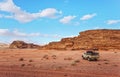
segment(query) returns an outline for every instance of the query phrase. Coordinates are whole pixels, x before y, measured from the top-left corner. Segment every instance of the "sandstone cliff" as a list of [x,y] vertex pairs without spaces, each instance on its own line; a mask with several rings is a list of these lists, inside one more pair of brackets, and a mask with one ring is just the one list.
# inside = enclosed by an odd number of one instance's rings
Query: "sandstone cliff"
[[42,47],[39,48],[42,49],[50,49],[65,50],[69,49],[72,50],[87,49],[91,49],[95,48],[103,50],[114,49],[120,49],[120,30],[112,30],[103,29],[99,30],[90,30],[82,32],[81,31],[77,37],[69,38],[63,38],[61,41],[57,42],[52,42],[47,45],[46,45]]
[[26,43],[23,41],[14,41],[10,44],[9,48],[14,48],[12,49],[20,48],[18,49],[31,48],[39,48],[39,46],[31,43]]

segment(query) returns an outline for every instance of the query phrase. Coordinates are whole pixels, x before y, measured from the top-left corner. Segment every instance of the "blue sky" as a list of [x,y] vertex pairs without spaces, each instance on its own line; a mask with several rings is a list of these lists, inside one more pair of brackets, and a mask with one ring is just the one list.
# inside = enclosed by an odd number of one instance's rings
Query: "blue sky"
[[80,33],[79,32],[92,29],[120,29],[120,0],[75,0],[28,0],[0,0],[0,42],[10,43],[11,42],[14,40],[22,40],[28,42],[30,42],[40,44],[45,44],[52,41],[58,41],[62,38],[76,36]]

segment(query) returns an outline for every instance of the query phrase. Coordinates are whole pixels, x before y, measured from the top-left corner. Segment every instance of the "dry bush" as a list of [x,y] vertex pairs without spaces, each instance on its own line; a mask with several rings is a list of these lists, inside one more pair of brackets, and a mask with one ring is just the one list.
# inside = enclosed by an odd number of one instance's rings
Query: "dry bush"
[[63,59],[65,60],[74,60],[70,57],[66,58]]
[[71,66],[75,66],[76,64],[76,62],[72,62],[71,65]]
[[48,55],[44,55],[43,58],[48,59],[49,59],[49,56]]
[[57,68],[56,66],[56,70],[61,70],[62,68],[62,66],[58,66]]
[[110,61],[106,59],[105,59],[102,61]]
[[21,67],[24,67],[25,65],[26,64],[21,64]]
[[58,57],[56,55],[52,55],[52,57]]
[[33,62],[33,60],[29,60],[29,62]]
[[79,63],[81,61],[77,59],[78,60],[73,61],[76,63]]
[[64,76],[68,76],[66,73]]
[[74,60],[71,64],[73,66],[74,66],[81,61],[77,59],[78,60]]
[[98,65],[101,65],[99,62]]
[[114,65],[112,66],[118,67],[118,65]]
[[110,64],[106,62],[105,62],[104,64]]
[[55,59],[56,59],[57,56],[56,55],[52,55],[52,58]]
[[24,58],[20,58],[19,61],[24,61]]

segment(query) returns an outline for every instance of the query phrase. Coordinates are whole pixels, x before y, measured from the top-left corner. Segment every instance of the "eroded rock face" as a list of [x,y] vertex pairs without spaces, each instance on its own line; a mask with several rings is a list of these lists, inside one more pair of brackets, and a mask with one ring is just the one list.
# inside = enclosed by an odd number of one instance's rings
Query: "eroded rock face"
[[69,38],[65,38],[58,42],[52,42],[47,45],[42,47],[42,48],[47,49],[59,49],[60,51],[60,49],[64,50],[62,49],[67,50],[67,49],[74,50],[86,49],[84,50],[89,49],[93,49],[95,48],[103,50],[114,49],[120,49],[120,30],[108,30],[105,29],[101,30],[90,30],[82,32],[81,31],[77,37]]
[[27,48],[38,48],[40,46],[38,45],[33,44],[29,43],[25,43],[24,41],[14,41],[10,44],[9,48],[14,48],[14,49],[18,48],[22,49]]

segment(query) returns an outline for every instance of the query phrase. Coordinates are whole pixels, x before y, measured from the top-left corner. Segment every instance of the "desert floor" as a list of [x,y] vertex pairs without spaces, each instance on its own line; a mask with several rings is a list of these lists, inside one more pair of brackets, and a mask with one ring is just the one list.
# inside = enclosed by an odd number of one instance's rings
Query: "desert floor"
[[100,51],[99,50],[100,56],[100,57],[98,61],[91,61],[83,60],[81,56],[84,51],[81,50],[77,51],[68,51],[70,50],[65,51],[47,50],[29,49],[0,49],[0,77],[120,77],[120,50]]

